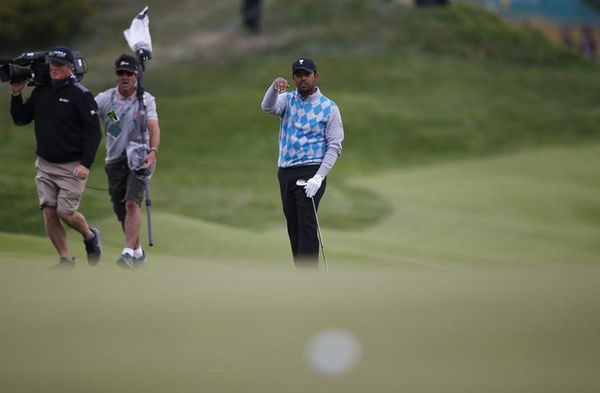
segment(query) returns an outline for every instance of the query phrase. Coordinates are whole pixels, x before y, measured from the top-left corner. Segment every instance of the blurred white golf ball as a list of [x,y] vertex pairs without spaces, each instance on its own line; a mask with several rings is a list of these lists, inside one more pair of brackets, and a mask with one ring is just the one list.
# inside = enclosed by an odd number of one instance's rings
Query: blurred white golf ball
[[344,373],[357,363],[361,354],[361,344],[355,335],[343,329],[332,329],[330,330],[322,331],[313,336],[307,343],[305,351],[307,360],[311,367],[321,374],[334,375]]

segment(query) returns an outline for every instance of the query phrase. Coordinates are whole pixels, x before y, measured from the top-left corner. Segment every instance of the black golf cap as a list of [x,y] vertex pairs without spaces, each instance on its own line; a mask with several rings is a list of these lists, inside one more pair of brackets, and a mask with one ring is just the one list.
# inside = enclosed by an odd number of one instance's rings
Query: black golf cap
[[74,57],[71,49],[65,46],[56,46],[48,53],[47,57],[49,62],[53,62],[61,64],[74,64]]
[[292,72],[294,73],[298,70],[303,70],[309,72],[315,72],[317,71],[317,67],[313,60],[312,60],[308,58],[300,58],[294,62],[292,66]]
[[121,55],[115,62],[115,71],[123,70],[135,73],[136,72],[137,72],[138,63],[136,59],[132,56],[128,55]]

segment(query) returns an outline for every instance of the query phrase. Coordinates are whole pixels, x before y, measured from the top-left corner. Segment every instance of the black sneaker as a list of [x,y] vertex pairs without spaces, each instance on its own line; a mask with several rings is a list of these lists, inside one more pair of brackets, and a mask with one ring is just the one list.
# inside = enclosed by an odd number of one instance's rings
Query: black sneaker
[[95,228],[90,228],[95,237],[84,241],[88,262],[91,266],[98,264],[102,253],[102,249],[101,242],[100,233],[99,229]]
[[136,268],[136,264],[135,259],[134,257],[128,254],[122,254],[119,258],[116,263],[120,266],[127,269],[134,269]]
[[55,264],[57,265],[52,266],[52,269],[63,270],[73,269],[75,266],[75,258],[73,257],[60,257],[59,263]]

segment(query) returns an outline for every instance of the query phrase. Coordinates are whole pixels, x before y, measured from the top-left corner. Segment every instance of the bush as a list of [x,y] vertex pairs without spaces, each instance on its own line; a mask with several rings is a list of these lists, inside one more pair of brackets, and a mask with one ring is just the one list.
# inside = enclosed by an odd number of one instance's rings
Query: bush
[[93,7],[85,0],[3,0],[0,4],[0,45],[0,50],[7,55],[14,56],[20,53],[7,53],[19,48],[18,52],[26,50],[41,50],[48,45],[56,45],[66,41],[81,29],[85,20],[91,15]]

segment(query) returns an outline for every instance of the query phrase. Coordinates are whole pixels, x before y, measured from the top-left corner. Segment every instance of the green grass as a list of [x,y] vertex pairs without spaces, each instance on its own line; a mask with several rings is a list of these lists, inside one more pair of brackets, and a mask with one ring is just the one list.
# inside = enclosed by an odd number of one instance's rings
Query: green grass
[[[7,97],[0,94],[0,200],[0,338],[0,391],[164,392],[168,391],[247,392],[598,392],[598,257],[600,253],[600,141],[598,132],[600,89],[596,65],[577,59],[531,31],[520,30],[476,9],[456,6],[423,10],[380,1],[266,1],[264,36],[247,38],[239,28],[239,1],[150,0],[154,55],[146,74],[146,87],[157,97],[162,134],[158,171],[152,181],[154,241],[149,264],[139,272],[124,272],[114,264],[124,241],[105,192],[87,190],[81,210],[102,230],[105,255],[100,266],[87,268],[81,239],[69,230],[69,245],[78,262],[77,270],[64,274],[47,270],[57,259],[44,233],[33,181],[33,130],[10,125]],[[276,181],[277,119],[260,112],[259,104],[266,86],[278,75],[288,76],[291,62],[300,54],[312,55],[320,66],[322,90],[340,105],[346,132],[343,154],[332,173],[319,213],[331,273],[294,272]],[[87,34],[73,43],[89,59],[90,71],[84,83],[97,92],[112,85],[111,60],[126,49],[121,33],[142,5],[102,0]],[[330,328],[344,328],[357,336],[364,350],[355,369],[331,378],[314,372],[304,358],[305,345],[314,334]],[[88,184],[105,187],[101,147]]]
[[[599,98],[595,66],[577,60],[531,31],[520,31],[481,11],[461,6],[432,10],[419,10],[376,1],[329,2],[316,9],[311,2],[268,2],[265,8],[265,36],[253,40],[240,33],[237,2],[197,4],[198,13],[190,13],[191,2],[179,1],[176,8],[158,0],[151,3],[155,58],[149,63],[145,86],[157,97],[163,137],[158,171],[151,184],[155,210],[242,228],[265,230],[280,222],[280,210],[275,175],[278,119],[260,112],[259,105],[265,89],[276,75],[289,76],[289,64],[300,53],[308,53],[319,62],[322,90],[340,105],[346,132],[343,154],[331,175],[330,194],[353,207],[342,215],[333,210],[329,222],[336,228],[360,228],[379,222],[390,210],[374,192],[351,184],[355,176],[395,169],[493,155],[552,145],[575,145],[598,140]],[[0,231],[43,234],[32,178],[33,142],[31,126],[18,130],[3,116],[1,153],[4,159],[0,195],[6,208],[0,210]],[[94,19],[101,27],[83,46],[91,66],[84,82],[96,92],[113,85],[109,60],[127,48],[119,31],[106,20],[127,26],[137,5],[118,5],[106,0]],[[94,222],[112,216],[105,192],[87,191],[82,209]],[[107,180],[101,167],[104,148],[100,149],[89,185],[104,187]],[[217,37],[214,44],[203,44],[205,38]],[[177,48],[187,49],[186,56],[178,55]],[[0,103],[7,110],[8,104],[3,96]]]
[[[339,272],[329,275],[294,274],[266,269],[244,269],[210,268],[195,261],[175,265],[162,264],[134,275],[107,269],[36,273],[31,264],[12,264],[3,257],[0,280],[3,299],[0,332],[3,342],[0,375],[1,389],[17,393],[39,391],[131,392],[197,391],[250,392],[431,392],[593,392],[599,388],[596,372],[599,360],[597,298],[598,267],[551,267],[547,269],[505,269],[501,271],[432,270]],[[363,348],[357,364],[345,374],[328,376],[317,373],[305,359],[306,344],[315,334],[335,327],[354,333]]]
[[[322,89],[338,103],[342,111],[346,134],[343,154],[333,172],[330,184],[355,204],[356,213],[335,218],[339,226],[358,227],[379,221],[387,210],[376,198],[365,198],[366,191],[348,187],[354,175],[390,169],[453,161],[469,157],[489,156],[551,145],[575,145],[598,140],[597,124],[600,114],[596,104],[600,88],[584,66],[499,65],[489,61],[467,62],[453,58],[416,55],[408,59],[377,56],[355,62],[363,71],[358,73],[344,68],[342,59],[322,57]],[[281,58],[264,60],[264,69],[254,70],[239,64],[221,68],[193,69],[183,66],[180,76],[188,78],[185,84],[179,79],[162,81],[150,73],[147,84],[157,96],[163,134],[159,170],[152,181],[155,209],[242,227],[264,229],[278,222],[280,213],[275,176],[278,120],[261,112],[259,106],[263,91],[275,75],[286,75],[288,64]],[[10,127],[4,135],[7,140],[0,149],[6,162],[1,180],[3,186],[0,193],[9,209],[1,209],[3,231],[41,233],[32,178],[33,144],[31,130]],[[88,190],[83,208],[93,220],[110,215],[106,194]],[[91,185],[104,186],[106,179],[101,167],[102,147],[90,181]]]
[[[283,222],[262,232],[160,212],[155,215],[155,248],[150,250],[151,263],[139,272],[125,272],[114,263],[122,237],[112,217],[100,221],[106,256],[98,267],[86,267],[81,242],[70,232],[71,244],[79,263],[74,272],[53,272],[47,268],[57,260],[46,238],[0,233],[0,290],[2,317],[0,332],[5,347],[0,356],[0,389],[13,392],[83,390],[91,392],[163,391],[294,392],[434,391],[457,392],[592,392],[600,389],[595,372],[600,361],[597,334],[600,322],[595,311],[598,297],[600,220],[599,187],[600,144],[583,147],[556,148],[405,169],[355,177],[350,185],[376,193],[389,210],[383,219],[365,228],[333,229],[329,210],[343,216],[352,206],[333,189],[321,206],[323,231],[331,272],[326,274],[293,271]],[[354,333],[363,348],[357,364],[343,375],[329,376],[318,373],[305,358],[305,350],[312,336],[336,327]]]
[[[595,264],[600,251],[600,206],[597,197],[600,187],[600,178],[596,170],[600,159],[600,145],[594,144],[587,147],[550,148],[533,153],[526,152],[492,158],[472,159],[448,164],[401,170],[390,170],[377,175],[356,176],[348,186],[377,196],[379,204],[387,207],[383,219],[369,226],[354,228],[337,225],[335,218],[355,213],[355,208],[340,187],[332,187],[320,210],[326,246],[334,267],[453,267],[460,266],[474,268],[579,264]],[[153,217],[156,246],[152,253],[159,263],[168,263],[171,258],[196,260],[206,263],[258,266],[291,266],[283,217],[279,217],[278,224],[260,231],[235,227],[179,214],[154,211]],[[36,237],[2,234],[1,242],[10,246],[4,252],[13,257],[21,250],[25,255],[45,255],[46,261],[54,261],[51,245],[36,241],[28,245]],[[102,230],[108,258],[118,254],[122,236],[116,220],[107,217],[97,222]],[[83,250],[79,240],[70,232],[74,255],[83,261]]]

